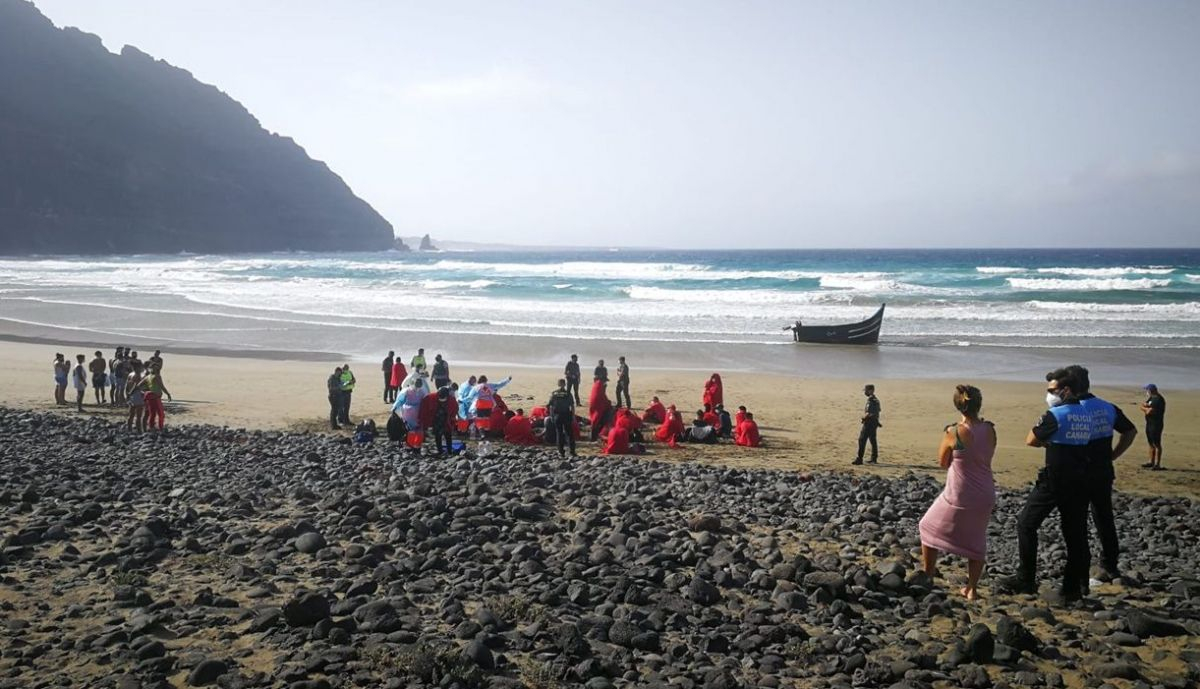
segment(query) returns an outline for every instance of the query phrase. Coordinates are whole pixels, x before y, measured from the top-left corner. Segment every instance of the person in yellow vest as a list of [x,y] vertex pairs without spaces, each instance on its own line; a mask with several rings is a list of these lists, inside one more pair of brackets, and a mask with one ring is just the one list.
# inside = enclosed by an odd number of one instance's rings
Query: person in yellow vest
[[346,424],[351,424],[350,417],[350,411],[352,395],[356,381],[355,377],[350,368],[349,364],[344,364],[340,376],[340,384],[342,396],[339,422]]
[[427,364],[424,355],[424,348],[419,348],[417,354],[412,359],[410,363],[410,369],[415,372],[425,372],[427,369]]

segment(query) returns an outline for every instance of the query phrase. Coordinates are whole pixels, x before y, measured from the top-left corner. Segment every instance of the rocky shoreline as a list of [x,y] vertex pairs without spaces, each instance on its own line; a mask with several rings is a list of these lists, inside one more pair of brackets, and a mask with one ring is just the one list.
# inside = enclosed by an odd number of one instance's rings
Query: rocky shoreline
[[[990,533],[989,566],[978,603],[959,597],[964,562],[947,557],[935,582],[916,570],[917,522],[941,487],[929,477],[885,478],[754,470],[600,457],[564,461],[552,453],[493,445],[491,454],[445,461],[405,454],[383,442],[361,447],[331,436],[181,426],[134,438],[105,421],[0,408],[0,687],[505,687],[812,687],[1193,686],[1200,677],[1200,582],[1200,507],[1193,500],[1117,496],[1116,510],[1128,583],[1096,585],[1084,605],[1054,609],[1035,597],[995,595],[990,584],[1015,558],[1015,519],[1024,494],[1002,490]],[[1042,582],[1048,587],[1064,557],[1053,518],[1043,527]]]

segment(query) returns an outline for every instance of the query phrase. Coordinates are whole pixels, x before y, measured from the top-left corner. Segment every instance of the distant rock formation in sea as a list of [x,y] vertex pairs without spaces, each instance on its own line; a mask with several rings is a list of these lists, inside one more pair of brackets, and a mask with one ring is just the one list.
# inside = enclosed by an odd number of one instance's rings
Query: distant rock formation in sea
[[425,234],[421,239],[419,246],[419,251],[437,251],[438,249],[432,242],[429,234]]
[[393,248],[393,227],[321,161],[313,160],[294,140],[267,131],[242,105],[213,86],[199,82],[189,73],[127,45],[118,55],[106,51],[98,37],[73,28],[58,29],[26,0],[0,0],[0,253],[120,253],[381,250]]

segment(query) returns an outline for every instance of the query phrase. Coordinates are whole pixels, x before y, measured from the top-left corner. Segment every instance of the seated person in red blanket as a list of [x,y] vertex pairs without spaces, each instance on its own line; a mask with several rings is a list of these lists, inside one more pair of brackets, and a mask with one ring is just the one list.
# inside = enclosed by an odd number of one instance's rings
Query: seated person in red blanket
[[759,447],[761,444],[761,439],[758,427],[755,421],[752,413],[747,412],[744,419],[736,428],[734,434],[734,438],[737,445],[748,447]]
[[641,416],[641,420],[647,423],[661,424],[665,422],[667,418],[667,410],[656,395],[651,402]]
[[506,422],[504,433],[504,440],[510,444],[519,445],[534,445],[539,443],[533,432],[532,423],[529,417],[525,417],[523,409],[517,409],[516,414]]

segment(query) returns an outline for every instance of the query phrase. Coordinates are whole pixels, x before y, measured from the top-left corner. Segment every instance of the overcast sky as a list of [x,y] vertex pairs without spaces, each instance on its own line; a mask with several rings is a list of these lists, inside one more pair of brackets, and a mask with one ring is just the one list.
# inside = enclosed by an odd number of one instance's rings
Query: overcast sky
[[1200,2],[824,2],[680,1],[400,2],[377,0],[34,0],[55,23],[95,33],[115,52],[128,43],[187,70],[242,102],[270,130],[293,137],[315,158],[325,161],[404,235],[509,243],[698,247],[1026,246],[1198,246],[1200,230]]

